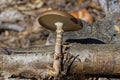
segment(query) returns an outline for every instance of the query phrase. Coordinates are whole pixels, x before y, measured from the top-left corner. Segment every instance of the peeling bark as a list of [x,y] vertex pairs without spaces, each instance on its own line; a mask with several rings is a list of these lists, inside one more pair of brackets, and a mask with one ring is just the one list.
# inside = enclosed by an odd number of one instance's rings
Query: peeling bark
[[74,63],[73,68],[71,70],[72,73],[78,74],[93,75],[101,76],[110,77],[110,76],[119,77],[120,73],[120,68],[119,70],[120,62],[120,55],[119,57],[120,53],[120,48],[119,44],[103,44],[99,45],[93,44],[95,45],[82,45],[76,46],[78,45],[71,46],[73,47],[69,49],[71,49],[71,53],[74,53],[74,55],[79,54],[80,62],[78,62]]

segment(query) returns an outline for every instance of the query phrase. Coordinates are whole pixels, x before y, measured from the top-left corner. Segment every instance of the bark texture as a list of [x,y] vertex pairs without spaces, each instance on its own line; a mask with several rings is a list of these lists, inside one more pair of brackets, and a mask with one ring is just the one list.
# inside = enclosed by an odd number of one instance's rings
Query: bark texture
[[[120,44],[98,44],[100,45],[94,44],[90,44],[92,45],[86,44],[71,44],[69,49],[68,49],[70,53],[74,56],[79,55],[78,57],[73,64],[70,70],[70,74],[73,75],[73,74],[80,75],[92,76],[109,77],[119,77],[120,75]],[[6,77],[10,77],[12,75],[24,75],[22,76],[41,78],[48,76],[47,73],[49,72],[47,67],[49,66],[47,65],[52,65],[53,61],[54,50],[54,46],[50,45],[52,46],[42,46],[32,47],[24,49],[21,49],[11,50],[12,53],[8,55],[6,54],[0,54],[0,67],[1,75]]]

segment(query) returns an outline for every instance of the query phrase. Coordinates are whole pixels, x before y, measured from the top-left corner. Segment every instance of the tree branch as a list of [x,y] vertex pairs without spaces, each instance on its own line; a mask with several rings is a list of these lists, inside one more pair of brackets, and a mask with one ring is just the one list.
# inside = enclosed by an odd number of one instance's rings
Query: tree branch
[[[109,77],[116,77],[120,76],[120,44],[90,44],[92,45],[86,44],[71,44],[70,47],[70,53],[74,56],[79,55],[78,58],[80,59],[76,59],[72,66],[71,65],[70,74],[73,75],[73,74],[80,75],[94,76]],[[0,57],[0,67],[1,75],[8,77],[12,75],[18,75],[27,74],[23,76],[27,76],[39,78],[42,77],[42,78],[48,76],[47,74],[48,72],[48,68],[45,66],[52,65],[53,61],[54,50],[54,46],[39,46],[35,47],[32,47],[24,49],[22,49],[10,50],[11,54],[10,55],[2,54],[1,52]]]

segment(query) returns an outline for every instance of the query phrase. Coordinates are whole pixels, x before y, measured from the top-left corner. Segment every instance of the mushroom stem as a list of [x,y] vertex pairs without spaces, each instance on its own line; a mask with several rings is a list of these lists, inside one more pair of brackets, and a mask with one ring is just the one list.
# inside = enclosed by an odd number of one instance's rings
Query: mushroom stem
[[63,25],[64,24],[60,22],[56,22],[55,24],[57,28],[56,31],[57,35],[56,36],[56,42],[55,47],[54,60],[53,67],[55,71],[56,75],[55,77],[58,77],[60,73],[61,69],[62,59],[62,39],[63,33],[62,35],[63,31],[63,28],[62,30]]

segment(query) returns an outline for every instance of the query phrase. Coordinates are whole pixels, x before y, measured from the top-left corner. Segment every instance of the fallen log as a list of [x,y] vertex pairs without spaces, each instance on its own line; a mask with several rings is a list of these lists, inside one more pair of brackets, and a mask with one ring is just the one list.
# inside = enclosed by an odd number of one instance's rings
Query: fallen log
[[[72,65],[71,69],[70,70],[70,75],[76,74],[77,75],[95,76],[98,77],[119,77],[120,75],[120,44],[90,44],[71,44],[68,50],[69,50],[70,54],[71,54],[74,56],[79,55],[78,57]],[[5,54],[1,53],[0,56],[0,70],[1,76],[9,77],[12,76],[23,76],[31,78],[35,77],[36,78],[42,78],[47,76],[48,78],[48,65],[51,65],[51,67],[53,62],[54,46],[50,45],[52,46],[46,46],[32,47],[24,49],[20,49],[10,50],[11,52],[11,54]]]

